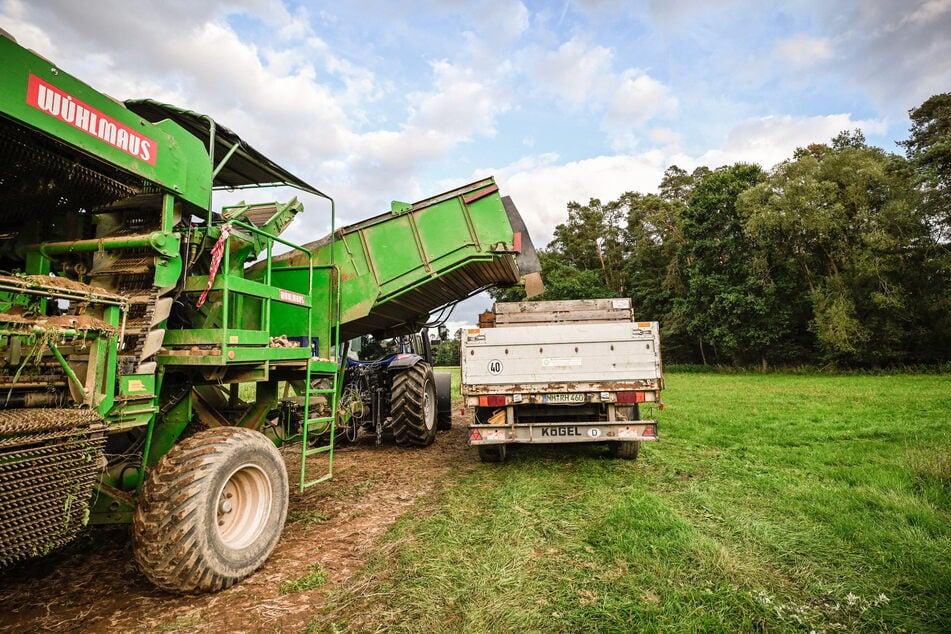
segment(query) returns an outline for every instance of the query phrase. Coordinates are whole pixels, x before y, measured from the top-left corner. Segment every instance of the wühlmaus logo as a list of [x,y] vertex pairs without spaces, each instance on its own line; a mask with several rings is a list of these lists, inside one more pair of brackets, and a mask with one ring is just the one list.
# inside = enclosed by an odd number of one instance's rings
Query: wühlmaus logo
[[29,78],[27,101],[29,105],[102,141],[126,153],[151,165],[156,164],[157,147],[155,141],[136,132],[119,122],[31,74]]

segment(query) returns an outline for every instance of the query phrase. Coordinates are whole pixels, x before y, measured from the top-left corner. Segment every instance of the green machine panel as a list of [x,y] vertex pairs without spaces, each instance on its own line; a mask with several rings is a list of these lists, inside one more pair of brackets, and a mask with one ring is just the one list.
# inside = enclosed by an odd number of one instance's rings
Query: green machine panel
[[0,98],[7,116],[40,131],[106,163],[158,184],[200,207],[207,207],[211,191],[211,166],[207,151],[200,140],[170,122],[150,123],[102,93],[95,90],[31,51],[21,47],[8,37],[0,35]]
[[[418,329],[433,310],[495,284],[514,284],[520,280],[515,260],[522,236],[517,235],[493,179],[488,178],[410,205],[394,203],[392,212],[340,229],[334,244],[327,238],[303,246],[313,253],[318,264],[332,266],[339,270],[341,338],[346,339],[369,333],[400,334]],[[301,270],[305,257],[300,253],[275,258],[271,276],[276,287],[301,290]],[[287,319],[272,317],[272,335],[289,334],[296,324],[289,309]],[[319,311],[314,311],[314,331],[323,329]],[[252,271],[251,275],[264,275],[262,270]],[[315,283],[314,292],[320,292],[321,286]]]

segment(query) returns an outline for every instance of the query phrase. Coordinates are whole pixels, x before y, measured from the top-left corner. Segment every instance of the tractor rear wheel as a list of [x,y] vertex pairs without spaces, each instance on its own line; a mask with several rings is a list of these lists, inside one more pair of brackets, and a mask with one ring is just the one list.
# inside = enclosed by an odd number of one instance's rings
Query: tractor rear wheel
[[265,561],[280,539],[288,508],[288,480],[284,461],[272,442],[259,432],[244,428],[221,427],[201,431],[172,448],[150,472],[135,513],[133,528],[134,555],[142,572],[159,588],[178,593],[216,592],[229,587],[257,570]]
[[433,443],[437,428],[437,401],[434,374],[428,364],[421,362],[393,375],[390,410],[392,421],[392,428],[396,444],[400,446],[427,446]]

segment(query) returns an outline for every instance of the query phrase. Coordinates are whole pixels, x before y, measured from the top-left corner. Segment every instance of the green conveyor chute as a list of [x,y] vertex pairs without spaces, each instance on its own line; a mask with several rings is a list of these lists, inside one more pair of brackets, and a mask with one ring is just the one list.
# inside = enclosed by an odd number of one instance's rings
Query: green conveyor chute
[[[315,255],[315,266],[334,264],[340,274],[340,337],[346,339],[370,333],[400,334],[418,329],[435,309],[467,297],[490,286],[516,284],[524,275],[538,272],[537,260],[521,219],[511,200],[502,198],[493,179],[488,178],[412,204],[394,203],[392,211],[340,229],[332,242],[329,237],[303,246]],[[308,269],[305,255],[298,252],[275,257],[272,266],[272,284],[295,292],[307,292]],[[271,335],[298,336],[300,331],[299,312],[289,305],[285,310],[275,306],[271,322]],[[314,287],[315,305],[320,305],[327,288]],[[326,319],[323,315],[315,314],[314,320]]]

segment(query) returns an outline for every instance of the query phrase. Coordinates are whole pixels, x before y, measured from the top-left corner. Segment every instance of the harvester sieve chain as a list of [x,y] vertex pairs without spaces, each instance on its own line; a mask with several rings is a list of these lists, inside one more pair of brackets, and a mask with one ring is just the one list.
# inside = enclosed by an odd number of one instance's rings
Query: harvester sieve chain
[[57,453],[39,457],[17,452],[4,452],[5,463],[0,469],[0,482],[7,483],[24,484],[32,480],[43,480],[56,481],[56,473],[52,473],[47,469],[48,465],[56,463],[61,470],[66,469],[74,463],[78,466],[83,466],[89,463],[89,457],[83,454],[74,452],[76,443],[63,443],[56,447]]
[[75,429],[78,426],[91,425],[97,422],[102,422],[98,415],[90,410],[65,408],[33,408],[31,409],[6,409],[0,410],[0,434],[4,436],[21,433],[36,433]]
[[88,470],[83,470],[83,464],[76,464],[62,470],[59,474],[59,479],[49,478],[43,478],[38,482],[29,486],[25,486],[32,482],[35,478],[28,479],[18,487],[16,496],[0,498],[0,517],[10,514],[16,514],[22,518],[23,509],[29,507],[29,500],[35,498],[36,494],[42,492],[52,492],[61,485],[61,479],[77,474],[77,481],[81,483],[92,482],[92,474],[88,474]]
[[26,220],[45,216],[55,209],[69,210],[90,209],[134,194],[137,187],[110,177],[103,171],[88,167],[59,151],[66,147],[48,138],[39,139],[38,134],[5,118],[0,117],[0,190],[3,194],[4,205],[0,212],[0,223],[9,226],[23,226]]
[[82,528],[88,517],[88,507],[94,485],[103,466],[102,450],[105,444],[105,422],[92,410],[51,408],[0,410],[0,434],[4,435],[0,445],[0,567],[26,557],[44,554],[71,541]]
[[[17,500],[19,505],[8,504],[0,508],[0,523],[5,524],[11,522],[26,523],[38,517],[60,514],[63,510],[62,502],[54,498],[55,490],[49,489],[36,489],[34,498],[39,498],[39,501],[32,501],[22,498]],[[93,476],[83,476],[74,480],[77,491],[85,486],[92,486],[94,480]],[[74,503],[80,507],[85,506],[87,500],[67,500],[68,505]]]

